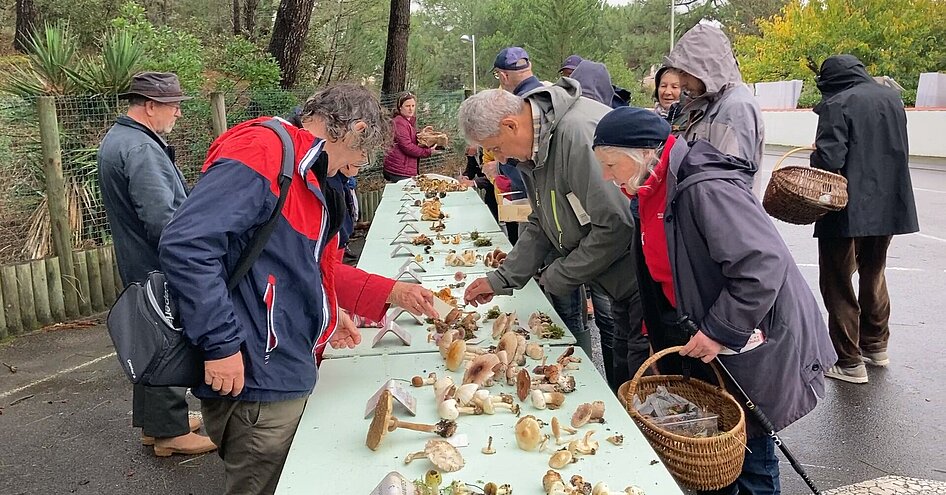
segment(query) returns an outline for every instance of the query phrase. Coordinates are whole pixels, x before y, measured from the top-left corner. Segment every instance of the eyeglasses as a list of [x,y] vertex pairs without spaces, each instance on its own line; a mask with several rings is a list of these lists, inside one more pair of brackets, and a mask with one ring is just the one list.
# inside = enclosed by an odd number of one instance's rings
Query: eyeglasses
[[496,70],[494,70],[492,74],[493,74],[494,78],[498,80],[500,79],[500,71]]

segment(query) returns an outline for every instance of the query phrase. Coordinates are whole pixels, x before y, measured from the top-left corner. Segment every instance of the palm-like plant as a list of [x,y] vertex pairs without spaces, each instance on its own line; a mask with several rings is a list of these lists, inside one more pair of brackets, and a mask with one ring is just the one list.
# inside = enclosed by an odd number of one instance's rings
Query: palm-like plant
[[[114,30],[105,34],[100,44],[100,55],[80,58],[78,54],[78,42],[65,23],[50,25],[32,35],[29,41],[27,67],[15,67],[0,91],[16,95],[33,102],[37,96],[55,96],[60,126],[60,135],[69,219],[76,246],[106,240],[107,235],[96,172],[96,152],[102,131],[115,116],[118,110],[116,95],[127,89],[143,55],[143,48],[127,30]],[[44,188],[40,186],[21,193],[33,193],[42,198],[30,218],[29,234],[24,248],[25,254],[33,258],[40,258],[49,254],[51,245],[49,221]],[[37,171],[37,184],[43,184],[42,167],[33,162],[32,168]]]

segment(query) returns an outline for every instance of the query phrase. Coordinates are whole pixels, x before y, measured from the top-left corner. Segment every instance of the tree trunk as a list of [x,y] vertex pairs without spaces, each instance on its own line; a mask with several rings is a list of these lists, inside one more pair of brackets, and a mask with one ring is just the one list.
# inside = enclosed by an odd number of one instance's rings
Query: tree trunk
[[257,13],[259,4],[259,0],[244,0],[243,13],[243,29],[249,39],[255,39],[257,34],[256,32],[257,24]]
[[241,15],[241,11],[240,0],[232,0],[232,19],[233,35],[239,35],[243,34],[243,31],[241,22],[242,18]]
[[291,88],[296,82],[299,64],[309,29],[311,16],[315,0],[281,0],[278,9],[269,46],[269,51],[276,60],[281,70],[281,87],[285,89]]
[[38,11],[33,0],[16,0],[16,17],[15,34],[13,44],[14,49],[20,52],[26,52],[29,39],[34,29],[39,26]]
[[410,0],[391,0],[386,53],[383,73],[382,94],[392,94],[405,90],[408,45],[410,22]]

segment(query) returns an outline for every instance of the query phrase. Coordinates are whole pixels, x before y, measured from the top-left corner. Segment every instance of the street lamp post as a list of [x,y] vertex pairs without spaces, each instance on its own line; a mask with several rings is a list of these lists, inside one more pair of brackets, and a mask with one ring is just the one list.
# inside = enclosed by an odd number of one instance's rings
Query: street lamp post
[[470,43],[472,46],[472,69],[473,73],[472,76],[473,80],[472,85],[472,89],[473,93],[476,93],[476,54],[475,35],[462,35],[460,39],[465,43]]

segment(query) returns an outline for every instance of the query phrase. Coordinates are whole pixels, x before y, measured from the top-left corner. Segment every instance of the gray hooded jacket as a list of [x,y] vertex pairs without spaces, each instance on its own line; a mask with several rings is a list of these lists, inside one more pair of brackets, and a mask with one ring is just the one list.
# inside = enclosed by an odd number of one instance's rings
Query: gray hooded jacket
[[[743,349],[755,329],[760,329],[767,339],[760,346],[740,354],[719,356],[722,361],[751,398],[779,430],[810,412],[824,393],[824,370],[833,365],[837,358],[824,321],[812,292],[771,220],[748,187],[756,167],[748,161],[723,154],[704,141],[689,144],[678,139],[670,152],[670,167],[667,179],[666,233],[678,313],[690,316],[708,337],[733,350]],[[755,421],[748,421],[750,438],[765,434]]]
[[686,119],[680,133],[687,141],[703,138],[725,153],[751,161],[761,167],[764,145],[764,126],[760,108],[753,94],[744,83],[729,40],[721,30],[712,26],[699,24],[687,32],[674,47],[669,56],[665,57],[664,65],[682,70],[694,76],[704,83],[706,90],[704,94],[681,103],[681,116]]
[[612,84],[610,75],[605,65],[600,63],[588,60],[582,60],[574,70],[570,77],[580,83],[581,95],[614,108],[616,95]]
[[[610,111],[609,107],[581,96],[578,83],[569,78],[562,78],[556,84],[529,92],[525,96],[542,115],[537,159],[518,163],[532,211],[527,223],[520,223],[519,240],[502,266],[486,276],[496,294],[507,295],[524,286],[541,269],[539,284],[554,295],[568,296],[582,284],[588,283],[616,300],[626,299],[637,291],[635,264],[630,250],[634,231],[628,200],[616,187],[602,179],[592,148],[594,130],[600,118]],[[552,260],[543,268],[547,258]]]

